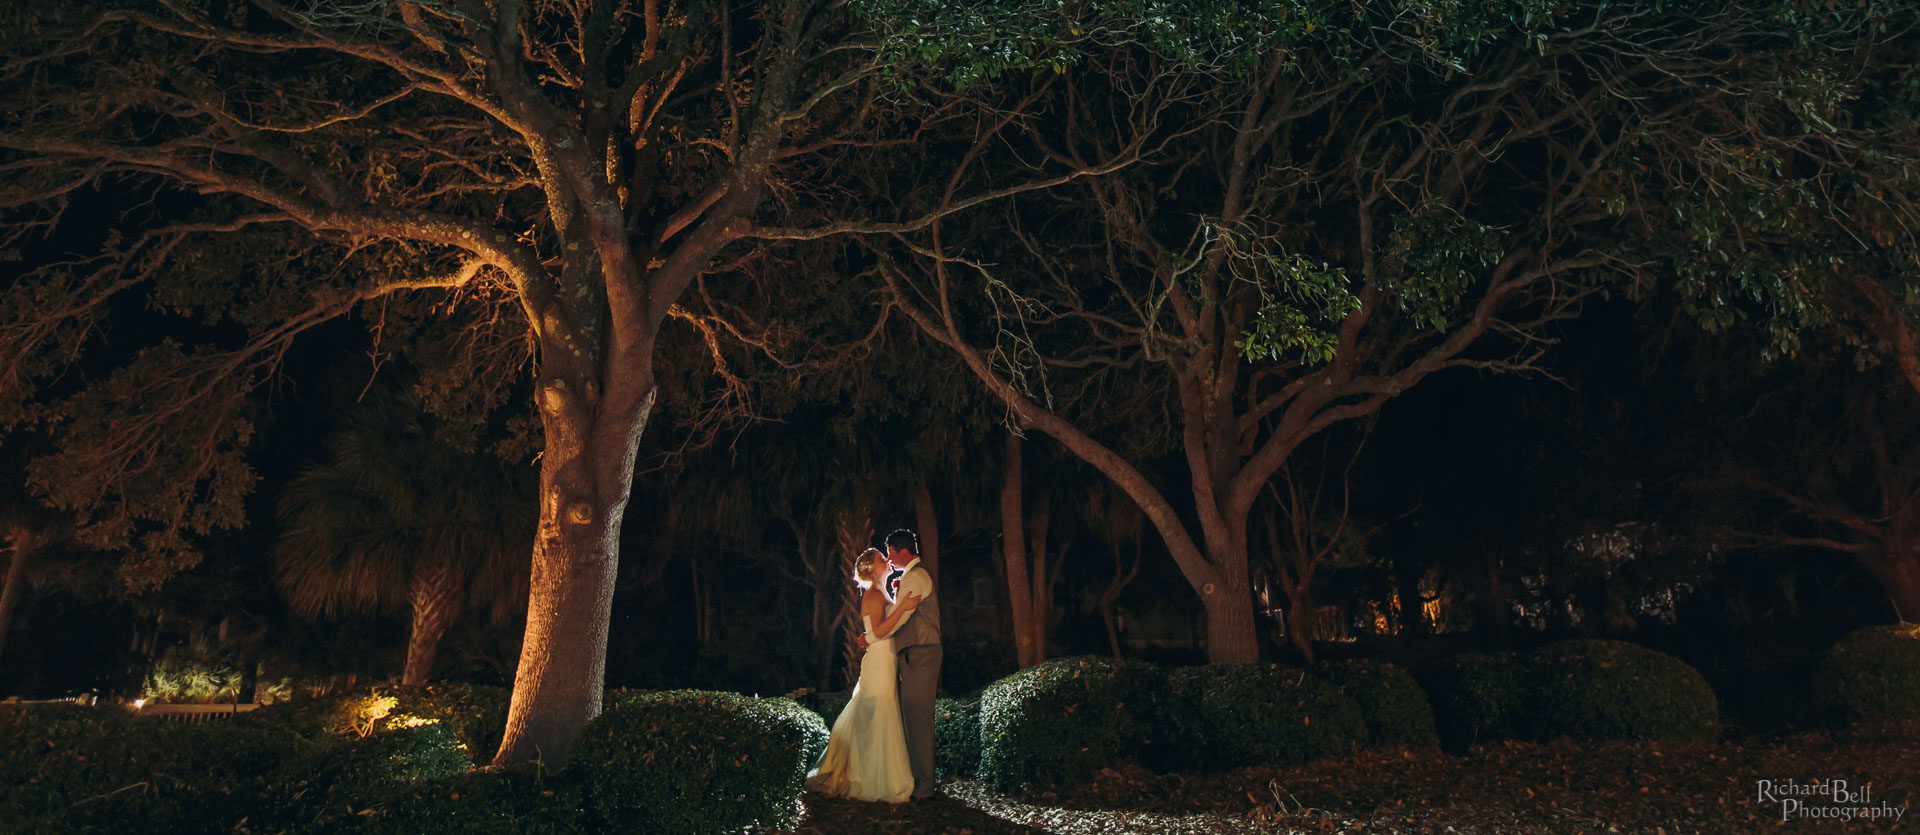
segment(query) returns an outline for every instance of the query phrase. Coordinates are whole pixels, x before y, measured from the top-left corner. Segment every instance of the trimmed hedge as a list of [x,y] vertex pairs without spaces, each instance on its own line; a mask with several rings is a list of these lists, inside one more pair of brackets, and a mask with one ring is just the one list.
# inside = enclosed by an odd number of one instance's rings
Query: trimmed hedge
[[1436,663],[1419,671],[1416,678],[1424,688],[1433,711],[1438,735],[1444,748],[1458,752],[1474,745],[1527,737],[1528,713],[1532,709],[1537,682],[1529,660],[1513,653],[1465,653]]
[[1920,624],[1903,623],[1865,628],[1845,636],[1828,651],[1815,669],[1812,682],[1815,696],[1822,705],[1848,720],[1882,721],[1920,717]]
[[1334,685],[1303,670],[1270,663],[1244,665],[1187,667],[1176,670],[1169,676],[1172,701],[1166,713],[1167,735],[1163,749],[1164,764],[1183,769],[1220,770],[1255,764],[1293,765],[1324,757],[1354,753],[1368,737],[1361,707]]
[[1041,788],[1086,780],[1110,765],[1139,756],[1152,742],[1156,707],[1163,702],[1167,686],[1166,676],[1153,665],[1091,657],[1050,660],[990,684],[980,695],[981,747],[979,777],[994,789]]
[[0,708],[0,805],[0,819],[11,833],[122,832],[135,820],[143,833],[180,833],[227,830],[253,812],[271,774],[296,755],[283,736],[259,729],[173,723],[133,717],[116,708]]
[[978,774],[981,746],[981,728],[979,699],[937,699],[935,710],[935,757],[936,777],[970,779]]
[[1366,660],[1346,660],[1326,663],[1314,668],[1315,673],[1335,686],[1358,704],[1365,722],[1368,747],[1424,747],[1438,744],[1434,713],[1425,691],[1413,677],[1404,670],[1390,663]]
[[1675,657],[1628,642],[1605,640],[1574,640],[1549,644],[1531,654],[1537,679],[1536,704],[1529,717],[1533,736],[1542,740],[1565,736],[1581,740],[1652,740],[1708,738],[1718,732],[1718,702],[1710,686],[1697,670]]
[[422,780],[393,791],[374,805],[366,807],[354,824],[355,831],[372,835],[560,835],[589,832],[578,787],[549,771],[531,765],[505,770],[477,770],[463,774]]
[[745,697],[732,693],[684,690],[646,693],[618,698],[584,729],[569,753],[569,774],[580,785],[591,824],[610,830],[667,833],[735,833],[747,827],[786,828],[797,823],[804,775],[824,751],[829,731],[820,716],[787,699]]
[[323,745],[318,753],[296,764],[295,784],[305,783],[323,791],[328,797],[342,799],[344,805],[352,805],[364,798],[377,796],[382,787],[461,774],[471,770],[472,762],[460,748],[458,737],[442,722],[408,727],[395,727],[364,738],[342,738]]

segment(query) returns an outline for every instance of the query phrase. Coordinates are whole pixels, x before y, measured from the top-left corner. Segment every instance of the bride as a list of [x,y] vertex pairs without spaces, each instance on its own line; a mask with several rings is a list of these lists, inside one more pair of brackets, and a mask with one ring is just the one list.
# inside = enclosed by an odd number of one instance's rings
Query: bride
[[921,597],[908,593],[888,612],[886,595],[879,580],[885,576],[886,558],[876,549],[869,549],[855,559],[855,580],[863,591],[861,601],[862,621],[870,642],[862,659],[860,673],[850,700],[833,724],[828,747],[817,766],[806,775],[806,788],[840,797],[898,803],[907,801],[914,787],[897,698],[896,661],[891,636],[906,614],[918,607]]

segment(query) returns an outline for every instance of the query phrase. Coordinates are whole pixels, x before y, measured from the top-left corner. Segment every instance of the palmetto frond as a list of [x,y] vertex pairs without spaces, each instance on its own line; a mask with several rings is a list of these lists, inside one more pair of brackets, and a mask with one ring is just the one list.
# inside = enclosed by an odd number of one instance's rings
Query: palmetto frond
[[530,548],[536,523],[532,469],[511,465],[483,452],[466,452],[434,437],[413,399],[389,394],[370,398],[327,439],[328,464],[308,466],[284,489],[277,508],[286,530],[275,548],[277,581],[292,607],[313,617],[388,612],[405,607],[411,577],[428,556],[447,555],[464,581],[469,601],[486,608],[496,622],[509,619],[526,600]]

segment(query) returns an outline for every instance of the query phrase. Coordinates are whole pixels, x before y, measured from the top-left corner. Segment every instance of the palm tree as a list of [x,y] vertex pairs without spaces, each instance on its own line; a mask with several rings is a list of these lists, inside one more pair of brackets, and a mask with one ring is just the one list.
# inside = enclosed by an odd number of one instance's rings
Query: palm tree
[[413,397],[390,394],[371,396],[328,438],[328,462],[307,467],[284,490],[278,508],[285,530],[275,549],[277,582],[293,609],[308,616],[329,617],[411,610],[411,626],[402,684],[427,682],[442,638],[465,606],[485,606],[496,624],[510,619],[526,601],[530,550],[535,530],[533,471],[479,450],[465,450],[436,433]]

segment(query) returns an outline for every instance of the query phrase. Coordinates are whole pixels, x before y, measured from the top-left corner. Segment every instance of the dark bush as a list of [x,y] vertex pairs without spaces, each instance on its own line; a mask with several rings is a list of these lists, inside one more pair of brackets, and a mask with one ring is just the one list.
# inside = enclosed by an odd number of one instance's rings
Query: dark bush
[[462,774],[421,780],[391,791],[360,813],[354,829],[368,835],[557,835],[589,832],[577,787],[551,771],[531,765],[502,770],[477,770]]
[[317,741],[352,732],[344,717],[350,714],[348,702],[366,697],[366,692],[351,695],[335,694],[276,703],[239,715],[230,721],[238,724],[269,729],[285,733],[289,732],[303,740]]
[[979,704],[981,728],[980,777],[996,790],[1053,786],[1085,780],[1111,764],[1138,757],[1152,741],[1156,709],[1166,695],[1166,677],[1156,666],[1083,656],[1046,662],[994,682],[983,691]]
[[647,693],[617,699],[581,733],[569,756],[569,772],[582,787],[590,824],[599,828],[658,833],[732,833],[756,824],[766,828],[790,828],[797,820],[805,773],[824,750],[829,730],[819,716],[788,699],[750,698],[730,693],[682,690]]
[[314,744],[314,750],[291,762],[275,777],[273,789],[263,800],[259,811],[266,819],[298,824],[295,831],[344,826],[417,785],[469,773],[471,763],[453,731],[443,723],[435,722],[420,725],[393,727],[366,737],[336,736]]
[[0,820],[9,832],[39,833],[123,832],[136,821],[140,832],[157,833],[224,831],[251,814],[269,775],[295,754],[281,734],[226,723],[182,724],[149,717],[133,717],[114,707],[46,709],[0,708]]
[[404,722],[408,716],[437,720],[455,734],[473,761],[483,763],[490,761],[499,748],[504,733],[511,694],[507,688],[461,683],[437,683],[407,687],[379,688],[378,692],[398,698],[398,704],[388,718],[389,723]]
[[1425,690],[1434,714],[1436,729],[1443,747],[1453,751],[1502,740],[1527,738],[1527,715],[1533,703],[1536,683],[1530,660],[1512,653],[1465,653],[1442,661],[1418,671],[1416,677]]
[[941,698],[935,705],[936,767],[937,776],[970,779],[976,776],[979,766],[981,743],[979,699],[963,699]]
[[1332,661],[1315,668],[1314,673],[1337,687],[1359,706],[1367,728],[1367,744],[1371,747],[1421,747],[1438,744],[1434,714],[1425,691],[1409,673],[1390,663],[1366,660]]
[[1718,704],[1712,689],[1696,669],[1669,655],[1623,641],[1575,640],[1546,645],[1532,654],[1538,685],[1536,706],[1529,713],[1530,735],[1542,740],[1565,736],[1582,740],[1645,740],[1706,738],[1717,732]]
[[1335,686],[1300,669],[1270,663],[1226,666],[1212,665],[1177,669],[1169,675],[1172,698],[1165,721],[1164,767],[1207,771],[1259,764],[1290,765],[1354,752],[1365,742],[1367,731],[1361,708]]
[[1920,624],[1903,623],[1862,629],[1846,636],[1828,651],[1815,669],[1812,682],[1815,696],[1823,706],[1850,720],[1891,720],[1920,717]]
[[840,713],[850,701],[851,690],[816,694],[808,701],[806,705],[820,715],[826,725],[830,728],[836,720]]

